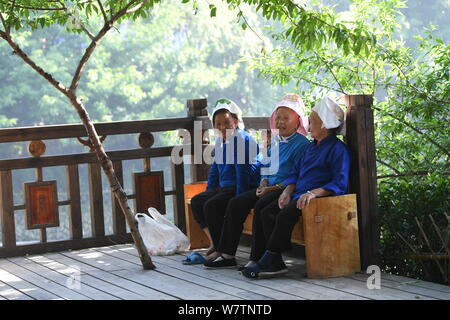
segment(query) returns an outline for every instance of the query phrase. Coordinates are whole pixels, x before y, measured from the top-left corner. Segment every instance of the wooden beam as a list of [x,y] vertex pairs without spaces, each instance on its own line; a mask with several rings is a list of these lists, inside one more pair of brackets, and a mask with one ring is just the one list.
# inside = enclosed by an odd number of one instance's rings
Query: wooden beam
[[16,238],[15,227],[13,195],[12,174],[10,170],[2,170],[0,173],[0,213],[2,232],[2,236],[3,248],[8,249],[14,249],[16,245]]
[[[24,127],[0,129],[0,143],[21,141],[42,140],[68,138],[85,137],[87,136],[85,127],[81,124],[64,124],[57,125],[30,127]],[[100,123],[94,125],[99,136],[106,135],[133,134],[132,133],[167,131],[181,129],[191,129],[193,121],[189,118],[168,118],[166,119],[145,120],[137,121],[127,121]]]
[[103,198],[102,180],[100,164],[96,163],[92,163],[88,165],[89,186],[90,206],[92,233],[93,237],[100,237],[105,235],[104,219]]
[[379,216],[377,204],[377,187],[374,132],[374,123],[373,112],[371,108],[373,101],[373,97],[368,95],[354,95],[350,96],[345,96],[345,102],[347,106],[346,123],[346,141],[350,151],[352,162],[350,178],[350,193],[357,193],[358,214],[361,260],[361,266],[364,270],[370,265],[380,265],[380,233]]
[[[119,203],[112,193],[112,201],[113,233],[116,235],[121,235],[126,234],[126,223],[124,213],[123,213]],[[119,181],[122,186],[124,186],[123,177],[123,172],[122,161],[113,161],[113,167]]]
[[83,236],[82,219],[81,206],[80,191],[79,172],[78,165],[69,165],[66,170],[67,172],[67,183],[70,202],[69,216],[70,232],[71,239],[81,239]]
[[[42,167],[73,165],[88,163],[97,163],[98,159],[94,153],[82,153],[80,154],[61,155],[55,156],[22,158],[16,159],[0,160],[0,170],[7,170],[24,169]],[[124,150],[107,152],[107,155],[110,157],[111,161],[115,161],[139,159],[146,157],[163,157],[170,156],[173,147],[159,147],[157,148],[144,149]]]
[[184,174],[184,167],[183,163],[178,165],[171,163],[172,177],[172,186],[176,191],[173,202],[174,214],[174,221],[180,230],[186,233],[185,207],[184,200],[184,181],[185,183]]

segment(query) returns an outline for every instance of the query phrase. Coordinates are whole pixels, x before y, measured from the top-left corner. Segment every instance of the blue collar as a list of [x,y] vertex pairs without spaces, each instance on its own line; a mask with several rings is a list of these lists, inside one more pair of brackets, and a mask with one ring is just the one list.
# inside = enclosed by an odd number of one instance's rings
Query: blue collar
[[277,141],[281,143],[288,142],[294,138],[296,136],[297,132],[295,132],[290,135],[291,136],[285,137],[280,136],[282,135],[277,135]]

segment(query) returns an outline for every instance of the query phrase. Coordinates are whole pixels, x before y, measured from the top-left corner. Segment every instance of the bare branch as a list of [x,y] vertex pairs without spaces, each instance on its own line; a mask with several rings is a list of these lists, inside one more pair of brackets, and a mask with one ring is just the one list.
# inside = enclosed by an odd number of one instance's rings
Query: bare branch
[[[433,144],[441,150],[448,156],[446,157],[450,157],[450,152],[445,148],[432,139],[427,135],[426,134],[410,124],[410,123],[392,114],[393,113],[386,112],[386,114],[398,121],[404,124],[411,129],[421,135],[427,140]],[[380,108],[374,106],[374,109],[378,111],[383,112]]]
[[97,46],[108,31],[112,28],[114,23],[122,17],[127,14],[129,8],[133,6],[138,0],[132,0],[115,14],[109,22],[104,25],[104,26],[99,32],[92,40],[89,46],[87,47],[83,56],[79,62],[75,73],[69,88],[70,92],[75,95],[75,93],[81,78],[81,75],[89,59],[93,53]]
[[0,19],[5,30],[5,31],[4,35],[9,37],[9,29],[7,25],[5,20],[4,19],[3,15],[0,11]]
[[43,77],[59,91],[65,95],[67,95],[68,91],[66,87],[64,86],[58,81],[53,78],[53,76],[45,71],[32,60],[12,39],[6,32],[0,31],[0,37],[4,39],[11,47],[16,55],[18,55],[27,64]]
[[82,28],[83,32],[85,32],[91,40],[94,40],[95,36],[94,38],[94,35],[85,27],[84,26],[81,22],[79,23],[81,30]]
[[397,170],[397,169],[383,161],[379,159],[376,159],[376,161],[382,164],[383,165],[384,165],[394,171],[395,173],[400,174],[401,174],[401,172]]
[[138,5],[126,11],[126,14],[132,13],[142,8],[148,1],[149,0],[144,0],[143,2]]
[[99,0],[97,1],[101,10],[105,23],[108,23],[108,19],[106,13],[106,12],[102,4],[101,0]]

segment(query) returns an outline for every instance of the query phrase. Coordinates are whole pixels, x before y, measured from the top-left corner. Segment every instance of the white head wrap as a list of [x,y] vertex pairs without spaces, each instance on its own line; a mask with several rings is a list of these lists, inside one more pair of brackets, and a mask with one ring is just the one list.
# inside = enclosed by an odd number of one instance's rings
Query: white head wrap
[[305,106],[302,100],[299,95],[295,94],[289,94],[284,96],[283,100],[277,103],[276,107],[274,109],[270,118],[270,126],[272,130],[276,128],[275,122],[276,114],[276,110],[281,107],[286,107],[294,111],[299,117],[299,126],[297,132],[307,137],[308,128],[309,124],[308,117],[305,116],[306,111]]
[[321,119],[323,123],[322,127],[329,129],[338,128],[337,134],[345,135],[345,116],[344,112],[334,100],[327,96],[313,107],[312,110],[318,114]]
[[[246,127],[245,126],[242,117],[242,113],[241,109],[237,106],[237,104],[232,101],[228,99],[221,99],[217,100],[214,106],[214,109],[212,113],[211,120],[213,123],[214,115],[217,111],[221,109],[225,109],[229,111],[231,113],[236,115],[238,119],[238,128],[242,130]],[[214,122],[213,125],[214,127]]]

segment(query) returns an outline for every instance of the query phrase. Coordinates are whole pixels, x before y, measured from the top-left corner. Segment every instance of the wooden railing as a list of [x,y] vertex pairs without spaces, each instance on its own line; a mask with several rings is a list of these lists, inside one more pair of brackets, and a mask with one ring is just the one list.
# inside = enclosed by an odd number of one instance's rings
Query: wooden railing
[[[5,257],[108,245],[115,243],[127,243],[132,241],[131,235],[127,232],[124,216],[116,200],[112,197],[112,220],[113,234],[105,235],[105,223],[104,200],[102,182],[102,171],[95,154],[91,152],[75,154],[45,156],[45,141],[71,138],[89,146],[83,124],[63,125],[17,128],[0,129],[0,143],[28,141],[31,157],[6,159],[0,160],[0,212],[2,232],[2,245],[0,249],[0,257]],[[174,222],[185,231],[184,200],[185,165],[170,163],[171,169],[172,190],[165,190],[163,172],[150,170],[150,159],[171,156],[173,146],[153,147],[154,138],[152,133],[184,129],[193,132],[194,119],[191,115],[184,118],[180,118],[102,123],[94,124],[99,136],[124,135],[138,134],[140,149],[130,149],[106,152],[113,163],[116,174],[123,185],[123,160],[143,159],[143,172],[133,173],[134,188],[133,193],[127,195],[128,199],[135,201],[135,207],[138,212],[144,212],[150,205],[165,212],[165,196],[173,196],[173,211]],[[88,176],[90,211],[92,236],[84,237],[83,230],[82,202],[80,195],[80,182],[79,165],[88,165]],[[20,210],[26,210],[26,222],[23,227],[28,230],[36,229],[40,230],[40,241],[29,244],[21,244],[16,241],[15,213]],[[60,206],[68,206],[70,240],[47,241],[47,227],[59,227],[59,210]],[[35,181],[24,183],[24,203],[15,205],[13,189],[13,175],[16,170],[36,169]],[[64,167],[67,175],[51,181],[45,181],[42,170],[49,167]],[[267,118],[245,118],[247,125],[256,129],[269,127]],[[67,186],[67,199],[58,199],[58,185],[62,184],[64,178]],[[212,127],[207,116],[201,116],[197,119],[201,121],[205,130]],[[201,103],[206,108],[206,100],[194,100]]]

